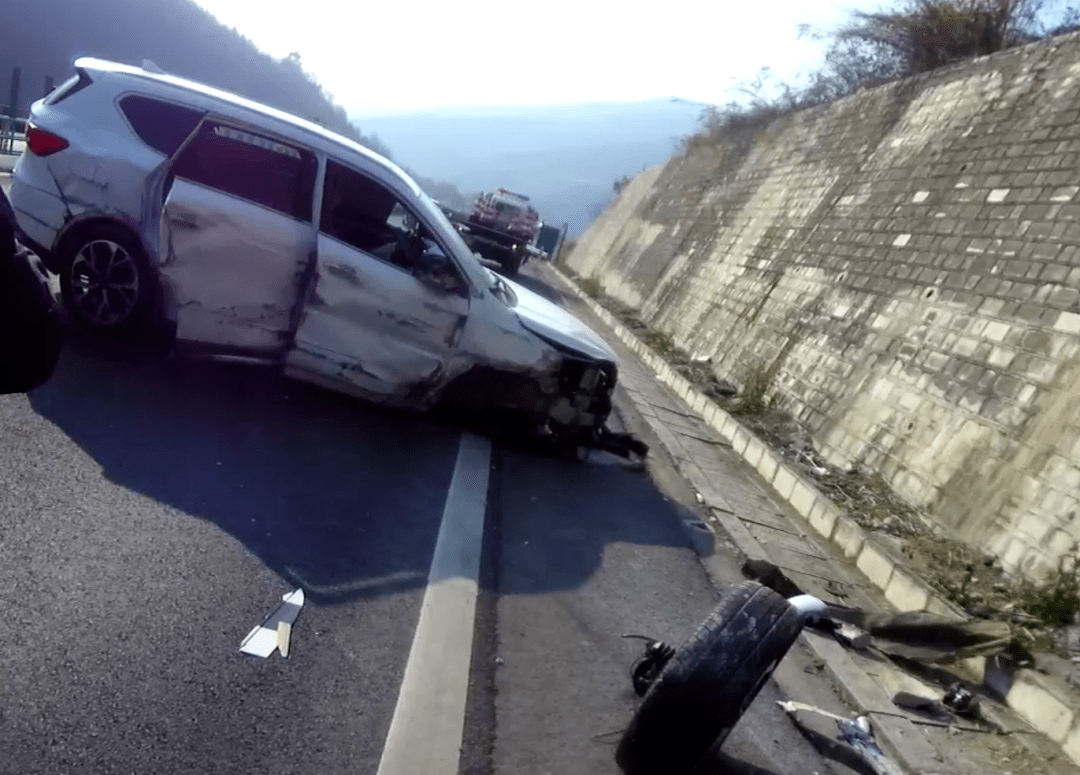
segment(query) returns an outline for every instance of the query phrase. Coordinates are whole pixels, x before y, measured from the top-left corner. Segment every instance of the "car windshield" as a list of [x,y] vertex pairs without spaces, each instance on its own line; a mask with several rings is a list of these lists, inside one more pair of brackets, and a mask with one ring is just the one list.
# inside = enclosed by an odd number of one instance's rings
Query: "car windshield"
[[423,211],[423,216],[434,226],[439,227],[440,238],[444,239],[453,255],[466,273],[475,284],[489,290],[509,306],[516,306],[517,298],[508,284],[483,265],[464,241],[457,230],[440,207],[429,197],[421,192],[417,202]]

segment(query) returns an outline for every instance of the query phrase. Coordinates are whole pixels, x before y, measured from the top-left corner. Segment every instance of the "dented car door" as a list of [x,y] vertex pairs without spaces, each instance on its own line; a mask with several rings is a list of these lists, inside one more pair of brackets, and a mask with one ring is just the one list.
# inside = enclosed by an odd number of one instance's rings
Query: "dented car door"
[[420,276],[408,243],[418,244],[423,226],[394,193],[378,181],[331,159],[327,164],[320,217],[315,276],[305,302],[295,336],[295,346],[286,359],[287,374],[348,392],[397,405],[422,406],[438,384],[463,330],[469,310],[467,286],[458,275],[442,286]]
[[312,217],[317,160],[309,151],[249,130],[207,119],[176,155],[165,182],[165,197],[161,221],[162,277],[171,289],[176,305],[177,339],[243,352],[283,354],[289,343],[306,266],[314,255],[315,235]]

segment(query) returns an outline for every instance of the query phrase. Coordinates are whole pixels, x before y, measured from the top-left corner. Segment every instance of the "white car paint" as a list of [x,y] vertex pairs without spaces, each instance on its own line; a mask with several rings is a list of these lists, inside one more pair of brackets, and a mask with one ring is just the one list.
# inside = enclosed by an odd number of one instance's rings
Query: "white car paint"
[[285,347],[291,328],[292,309],[297,305],[298,258],[310,255],[315,244],[311,226],[283,217],[258,206],[178,178],[172,185],[164,206],[161,224],[164,253],[159,267],[163,278],[170,284],[176,307],[177,338],[187,341],[242,347],[258,351],[279,352]]
[[[526,378],[541,388],[536,410],[563,426],[599,427],[609,411],[614,369],[608,385],[593,368],[580,386],[567,385],[563,365],[570,362],[614,363],[615,355],[594,332],[560,308],[519,285],[496,279],[478,261],[437,205],[397,166],[354,142],[298,118],[227,93],[175,77],[85,57],[74,64],[93,84],[54,104],[50,97],[33,104],[32,122],[70,142],[69,148],[41,158],[26,150],[15,168],[12,199],[20,226],[56,269],[55,251],[69,231],[90,218],[105,218],[130,226],[156,270],[164,296],[159,314],[175,322],[179,340],[231,348],[227,357],[250,354],[278,361],[291,376],[389,403],[428,407],[455,378],[477,367]],[[298,148],[319,166],[310,220],[291,218],[248,200],[171,176],[170,169],[183,146],[168,158],[137,137],[118,103],[128,95],[142,95],[206,114],[184,142],[191,142],[204,125],[224,123],[262,138],[261,142]],[[331,160],[383,185],[422,223],[433,245],[460,278],[460,292],[446,290],[366,252],[340,242],[320,230],[323,178]]]

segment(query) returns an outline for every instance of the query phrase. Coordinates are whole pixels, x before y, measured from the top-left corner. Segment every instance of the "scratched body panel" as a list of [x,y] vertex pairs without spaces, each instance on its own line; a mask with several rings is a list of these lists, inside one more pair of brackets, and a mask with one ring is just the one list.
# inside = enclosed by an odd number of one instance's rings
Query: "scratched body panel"
[[[209,345],[182,349],[214,357],[251,359],[284,366],[288,375],[381,402],[424,409],[445,398],[447,404],[528,414],[539,429],[586,439],[603,425],[616,377],[614,354],[594,332],[549,301],[492,274],[477,259],[445,214],[402,169],[355,143],[287,114],[171,75],[83,57],[76,62],[79,88],[59,101],[38,100],[31,111],[36,126],[71,145],[41,156],[25,155],[17,165],[12,200],[21,225],[58,272],[99,227],[127,229],[139,241],[147,271],[140,315],[175,328],[178,341]],[[128,115],[121,103],[135,94],[143,107]],[[409,252],[423,242],[423,253]]]
[[87,217],[99,217],[106,214],[137,229],[142,217],[147,176],[164,162],[164,157],[148,148],[110,146],[103,137],[100,143],[78,148],[70,154],[43,158],[31,158],[25,164],[22,156],[16,166],[22,185],[13,192],[12,203],[21,218],[20,224],[35,242],[51,248],[66,229]]
[[314,371],[322,377],[342,381],[357,392],[399,403],[419,403],[406,400],[419,386],[439,384],[469,313],[469,299],[430,288],[408,272],[325,235],[318,236],[318,258],[315,284],[304,308],[296,335],[295,350],[286,357],[290,370]]
[[285,351],[292,312],[299,299],[304,260],[311,254],[314,240],[312,226],[209,188],[176,179],[165,202],[161,224],[164,252],[161,273],[176,300],[177,339],[257,349]]

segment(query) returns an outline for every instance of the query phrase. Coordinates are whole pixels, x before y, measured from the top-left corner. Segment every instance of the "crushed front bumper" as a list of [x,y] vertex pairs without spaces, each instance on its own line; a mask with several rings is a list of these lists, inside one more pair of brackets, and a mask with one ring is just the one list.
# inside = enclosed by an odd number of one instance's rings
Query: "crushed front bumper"
[[548,425],[552,433],[569,446],[603,450],[624,457],[637,456],[643,458],[648,454],[648,446],[628,433],[615,433],[605,426],[612,409],[612,395],[618,378],[615,363],[594,361],[567,356],[559,373],[559,396],[550,409]]

